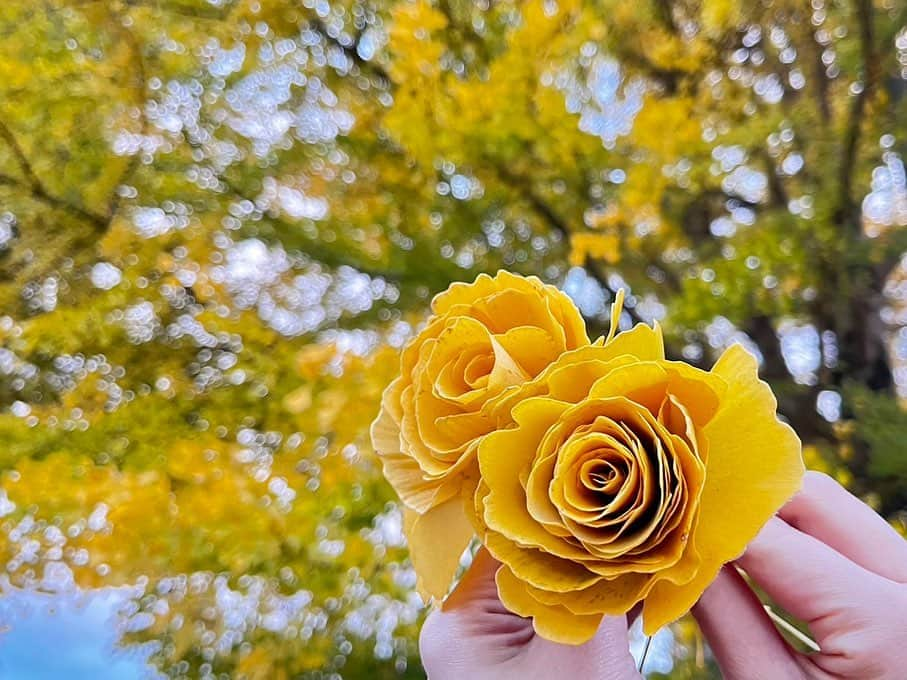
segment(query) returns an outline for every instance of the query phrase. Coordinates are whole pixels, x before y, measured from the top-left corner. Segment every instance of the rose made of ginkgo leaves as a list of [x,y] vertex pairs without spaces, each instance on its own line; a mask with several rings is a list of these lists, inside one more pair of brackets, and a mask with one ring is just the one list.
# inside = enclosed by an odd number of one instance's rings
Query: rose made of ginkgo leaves
[[496,576],[500,598],[511,611],[533,619],[538,634],[555,641],[578,644],[592,638],[603,616],[624,614],[642,600],[643,627],[648,635],[687,612],[725,563],[738,557],[761,527],[799,487],[803,471],[799,439],[776,415],[776,402],[768,386],[757,378],[757,362],[740,344],[729,347],[710,372],[665,359],[660,330],[639,325],[602,346],[589,346],[563,355],[546,370],[496,405],[510,414],[511,425],[484,437],[478,451],[481,479],[475,498],[475,511],[487,527],[481,539],[501,565]]
[[534,277],[522,277],[502,271],[493,277],[482,274],[472,284],[456,283],[434,298],[428,323],[402,352],[400,376],[385,389],[379,416],[372,426],[372,441],[382,463],[384,474],[404,504],[405,531],[422,592],[433,597],[443,597],[457,569],[459,558],[475,532],[470,520],[478,472],[476,453],[479,440],[497,427],[493,407],[521,384],[537,376],[561,354],[589,344],[582,317],[566,295]]

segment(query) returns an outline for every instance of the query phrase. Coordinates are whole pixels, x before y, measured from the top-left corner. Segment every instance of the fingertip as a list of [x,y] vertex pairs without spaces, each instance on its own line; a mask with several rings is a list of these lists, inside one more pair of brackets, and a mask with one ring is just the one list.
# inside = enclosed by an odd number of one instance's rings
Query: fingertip
[[585,644],[586,647],[593,646],[597,651],[600,668],[614,668],[621,667],[632,670],[635,666],[630,648],[628,624],[625,616],[603,616],[594,638]]
[[896,582],[907,583],[907,542],[876,512],[829,475],[811,470],[804,477],[803,489],[782,508],[778,515],[790,526],[820,541],[863,568]]
[[790,528],[785,521],[776,516],[772,516],[763,526],[747,547],[745,551],[738,561],[745,566],[747,562],[756,559],[777,556],[779,549],[784,542],[783,538],[786,530]]
[[601,641],[605,641],[612,644],[616,642],[621,643],[628,643],[628,624],[625,616],[603,616],[595,636],[593,639],[597,639]]
[[728,570],[734,568],[730,565],[725,565],[719,571],[716,577],[703,593],[693,608],[693,612],[707,610],[710,608],[713,603],[721,600],[726,596],[729,585],[729,582],[732,577]]
[[821,513],[823,507],[833,503],[845,494],[850,495],[835,479],[822,472],[810,470],[804,474],[801,490],[782,507],[778,514],[781,518],[790,523],[795,524],[802,518],[808,519],[817,513]]
[[848,584],[859,584],[868,572],[826,544],[777,518],[771,518],[737,562],[751,579],[782,607],[796,617],[808,623],[821,619],[851,595]]
[[500,602],[495,577],[497,572],[501,565],[483,546],[476,553],[471,564],[447,598],[440,605],[441,611],[449,611],[470,604],[480,603],[487,609],[496,611],[505,610]]
[[[443,614],[437,610],[432,610],[428,615],[423,623],[419,636],[419,653],[424,666],[436,663],[443,663],[447,653],[447,645],[444,640],[448,637],[447,624]],[[430,672],[429,668],[425,669]]]

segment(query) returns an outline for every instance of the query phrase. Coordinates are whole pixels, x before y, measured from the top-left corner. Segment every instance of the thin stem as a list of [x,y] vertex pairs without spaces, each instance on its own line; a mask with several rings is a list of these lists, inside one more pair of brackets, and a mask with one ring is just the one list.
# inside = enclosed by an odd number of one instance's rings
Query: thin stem
[[764,608],[769,617],[781,628],[814,652],[819,652],[820,648],[817,643],[803,633],[776,613],[769,605],[764,605]]
[[646,640],[640,660],[638,664],[638,671],[642,674],[646,659],[649,651],[653,636],[647,636]]

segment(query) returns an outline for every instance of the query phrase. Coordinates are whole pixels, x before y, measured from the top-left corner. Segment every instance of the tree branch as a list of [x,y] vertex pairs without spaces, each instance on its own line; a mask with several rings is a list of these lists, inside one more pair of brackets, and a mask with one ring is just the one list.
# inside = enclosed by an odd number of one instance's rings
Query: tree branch
[[[132,30],[131,31],[123,21],[118,22],[132,52],[135,71],[135,89],[141,124],[139,135],[146,136],[150,128],[150,123],[146,114],[147,78],[142,46]],[[107,208],[108,222],[112,222],[119,210],[122,200],[122,196],[119,187],[129,180],[135,172],[140,162],[140,151],[132,156],[118,179]]]
[[770,317],[760,313],[755,313],[748,320],[743,330],[758,347],[763,357],[762,374],[764,378],[770,381],[782,381],[790,378],[790,374],[785,363],[779,338]]
[[519,194],[548,225],[562,236],[565,241],[569,243],[571,231],[566,221],[561,218],[532,188],[528,180],[517,175],[504,165],[495,164],[495,170],[504,183]]
[[0,136],[10,148],[29,184],[33,190],[44,192],[43,185],[35,173],[24,151],[7,125],[0,119]]
[[[540,196],[533,190],[529,182],[525,179],[516,175],[507,167],[497,164],[494,168],[503,181],[514,190],[551,229],[560,234],[569,247],[572,232],[567,222]],[[588,272],[612,297],[616,296],[617,290],[610,285],[605,262],[596,258],[587,258],[586,267]],[[624,308],[634,323],[649,323],[630,307]]]
[[[351,262],[349,252],[333,253],[323,250],[317,254],[306,249],[306,253],[328,267],[338,267],[344,265],[352,266],[359,271],[373,277],[380,277],[391,283],[400,284],[405,283],[408,278],[406,271],[371,268],[363,265],[359,262]],[[255,205],[255,197],[238,185],[223,172],[214,172],[214,176],[226,189],[225,193],[231,196],[238,201],[247,201]],[[271,224],[283,229],[288,233],[299,232],[299,223],[290,221],[276,214],[269,213],[266,218]],[[193,138],[187,130],[183,129],[182,136],[189,148],[201,152],[207,156],[207,151],[204,144]]]
[[370,73],[383,81],[385,85],[390,85],[392,81],[389,74],[381,65],[364,58],[359,54],[357,42],[351,45],[345,45],[337,38],[331,35],[328,28],[320,18],[316,17],[308,19],[309,25],[327,42],[339,49],[355,64],[363,71]]
[[775,163],[765,148],[759,148],[758,155],[762,158],[768,186],[768,201],[770,206],[781,208],[786,208],[789,201],[788,195],[784,185],[776,170]]
[[679,33],[677,24],[673,15],[673,4],[671,0],[656,0],[654,3],[656,14],[660,22],[669,30],[675,34]]
[[809,24],[807,24],[807,28],[813,47],[813,63],[814,79],[816,83],[816,92],[820,114],[823,123],[828,124],[831,120],[832,113],[831,109],[829,91],[829,80],[826,72],[826,68],[822,60],[823,46],[816,39],[814,31],[809,29]]
[[8,186],[26,191],[30,198],[55,209],[61,210],[89,223],[99,230],[105,229],[108,223],[107,217],[88,210],[81,206],[50,194],[40,185],[34,186],[9,175],[0,173],[0,185]]
[[652,63],[646,56],[641,53],[630,50],[625,50],[616,55],[622,64],[633,67],[641,71],[643,75],[661,86],[667,95],[675,95],[679,88],[680,80],[688,74],[680,69],[659,67]]
[[878,82],[880,70],[874,43],[873,9],[871,0],[855,0],[863,75],[862,88],[853,100],[845,130],[838,182],[840,202],[836,215],[842,223],[850,222],[853,230],[859,230],[861,226],[853,193],[853,181],[863,119],[868,102],[873,95]]

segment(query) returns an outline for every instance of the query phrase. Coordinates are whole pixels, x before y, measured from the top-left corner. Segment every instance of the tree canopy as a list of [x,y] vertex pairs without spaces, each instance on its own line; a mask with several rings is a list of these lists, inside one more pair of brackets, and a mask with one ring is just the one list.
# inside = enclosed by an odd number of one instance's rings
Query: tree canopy
[[[8,0],[0,5],[0,534],[6,575],[14,585],[52,589],[70,572],[80,586],[140,584],[129,628],[132,638],[159,641],[155,662],[170,677],[420,677],[415,638],[422,610],[400,530],[400,512],[369,447],[367,429],[403,344],[424,315],[430,297],[450,283],[503,267],[560,284],[579,303],[593,335],[607,329],[606,305],[621,286],[629,290],[623,324],[660,321],[672,356],[706,367],[725,346],[739,340],[757,352],[784,415],[801,434],[809,464],[837,476],[903,529],[907,504],[907,191],[903,159],[907,142],[907,6],[894,0],[389,1],[328,0]],[[708,664],[693,630],[681,624],[676,677],[701,676]]]

